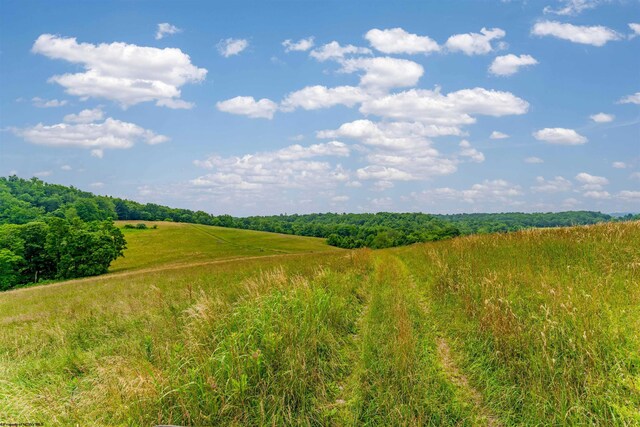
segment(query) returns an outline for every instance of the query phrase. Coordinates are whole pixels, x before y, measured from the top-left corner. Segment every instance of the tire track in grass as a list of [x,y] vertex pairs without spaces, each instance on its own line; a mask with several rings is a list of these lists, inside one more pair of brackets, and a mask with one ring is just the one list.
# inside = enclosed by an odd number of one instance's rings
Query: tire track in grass
[[[466,375],[460,369],[456,361],[457,357],[452,351],[446,339],[434,328],[437,335],[435,338],[437,353],[437,357],[447,380],[457,388],[459,393],[468,401],[472,403],[475,414],[474,425],[485,425],[491,427],[499,427],[503,425],[499,420],[489,409],[484,402],[482,395],[478,390],[471,385]],[[423,295],[419,295],[419,306],[425,317],[425,321],[436,326],[436,321],[434,317],[431,313],[431,307],[426,299]],[[415,280],[412,276],[412,281],[415,287]]]
[[502,425],[496,416],[491,413],[485,404],[482,396],[479,391],[472,386],[464,373],[459,368],[452,353],[451,349],[446,339],[442,337],[438,337],[436,341],[439,358],[447,378],[467,395],[475,407],[478,415],[478,421],[487,426],[492,427],[500,427]]
[[345,395],[350,396],[341,415],[345,425],[425,425],[472,426],[475,418],[470,405],[460,398],[456,388],[446,377],[439,363],[435,341],[435,334],[419,303],[420,296],[406,267],[400,259],[385,252],[380,252],[375,255],[374,271],[368,284],[368,301],[361,320],[354,358],[354,368],[346,383]]

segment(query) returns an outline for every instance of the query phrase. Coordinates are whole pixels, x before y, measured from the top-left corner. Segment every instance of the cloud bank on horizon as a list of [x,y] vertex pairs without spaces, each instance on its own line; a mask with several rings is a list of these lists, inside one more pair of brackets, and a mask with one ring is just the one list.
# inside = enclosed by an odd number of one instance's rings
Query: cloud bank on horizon
[[[60,35],[44,16],[34,19],[30,30],[13,30],[11,48],[2,53],[3,103],[2,128],[2,174],[34,175],[100,192],[216,213],[265,214],[323,211],[402,211],[459,212],[588,209],[607,211],[640,211],[640,82],[637,77],[640,24],[627,19],[640,11],[640,3],[590,0],[550,0],[548,6],[520,5],[521,19],[515,23],[498,18],[517,6],[503,1],[475,11],[440,5],[442,15],[459,16],[462,22],[447,26],[425,4],[383,23],[384,10],[371,10],[349,26],[326,33],[336,17],[324,13],[297,26],[286,19],[287,10],[278,11],[279,6],[247,12],[284,21],[276,26],[226,18],[229,24],[213,31],[188,11],[165,9],[163,19],[149,24],[147,38],[122,31],[109,38],[110,28],[100,28],[97,37],[71,17]],[[40,64],[33,72],[17,73],[18,63]],[[487,25],[478,28],[465,22],[467,17],[485,18]],[[13,29],[3,16],[2,36]],[[604,23],[595,12],[601,8],[609,12]],[[230,5],[218,15],[235,16]],[[14,13],[28,13],[16,4]]]

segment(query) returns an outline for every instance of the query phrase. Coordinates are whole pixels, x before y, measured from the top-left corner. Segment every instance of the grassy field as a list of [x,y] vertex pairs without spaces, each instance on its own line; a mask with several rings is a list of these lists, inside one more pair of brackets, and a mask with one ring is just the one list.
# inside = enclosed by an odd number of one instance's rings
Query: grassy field
[[640,425],[640,222],[469,237],[387,250],[338,251],[315,239],[160,222],[157,230],[126,230],[129,249],[110,275],[0,293],[0,422],[42,422],[46,425],[152,425],[158,423],[185,425],[588,425]]
[[[290,235],[181,223],[145,221],[117,221],[116,223],[121,229],[128,243],[124,258],[120,258],[113,263],[109,271],[116,272],[161,266],[179,265],[233,258],[307,252],[322,252],[337,249],[326,244],[324,239],[303,237]],[[150,227],[142,230],[123,228],[126,223],[134,225],[142,223]],[[154,224],[158,229],[153,229]]]

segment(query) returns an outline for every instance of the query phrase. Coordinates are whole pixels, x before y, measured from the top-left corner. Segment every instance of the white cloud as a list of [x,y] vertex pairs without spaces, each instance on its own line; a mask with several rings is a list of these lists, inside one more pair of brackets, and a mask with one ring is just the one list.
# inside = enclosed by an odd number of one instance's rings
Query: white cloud
[[244,39],[238,39],[228,38],[220,40],[216,46],[218,51],[220,55],[226,58],[239,54],[246,49],[249,45],[248,40]]
[[494,207],[497,202],[511,204],[514,198],[522,195],[521,187],[510,183],[501,179],[495,180],[485,180],[481,183],[472,185],[469,189],[463,190],[458,190],[446,187],[434,189],[412,194],[414,199],[429,202],[436,202],[442,200],[447,200],[462,201],[472,204],[486,202],[491,202]]
[[98,189],[104,187],[105,184],[102,182],[94,182],[89,184],[90,187]]
[[615,115],[603,113],[602,112],[590,116],[591,120],[597,123],[606,123],[611,122],[615,119]]
[[497,117],[508,115],[519,115],[527,112],[530,104],[508,92],[489,90],[482,88],[475,88],[451,92],[445,95],[441,94],[439,90],[414,89],[365,101],[360,110],[363,114],[373,114],[397,120],[420,121],[424,123],[447,126],[457,126],[475,123],[476,119],[472,115],[487,115]]
[[494,40],[498,40],[502,38],[506,35],[505,31],[499,28],[494,28],[490,29],[482,28],[480,33],[475,33],[457,34],[449,37],[445,45],[448,50],[455,52],[460,51],[467,55],[480,55],[492,52],[494,48],[491,43]]
[[[450,174],[456,171],[459,161],[456,155],[450,158],[442,155],[433,147],[429,137],[447,134],[462,135],[458,128],[448,128],[426,125],[416,122],[382,122],[376,123],[369,120],[357,120],[341,125],[337,130],[325,130],[317,133],[318,138],[347,138],[356,140],[362,144],[360,151],[367,153],[365,159],[369,164],[358,170],[358,178],[364,180],[388,181],[425,179],[433,176]],[[469,151],[464,154],[478,160],[481,153],[473,153]]]
[[390,167],[378,165],[371,165],[358,169],[356,172],[358,179],[365,180],[378,180],[389,181],[394,180],[405,181],[415,179],[411,174],[393,167]]
[[639,35],[640,35],[640,23],[630,23],[628,24],[629,28],[634,32],[628,37],[630,38],[634,38]]
[[69,114],[64,117],[63,121],[67,123],[90,123],[98,121],[103,120],[104,116],[104,112],[99,108],[93,109],[86,109],[81,111],[77,114]]
[[293,40],[288,39],[282,42],[282,44],[285,48],[285,52],[298,51],[306,51],[310,49],[314,46],[314,37],[307,37],[309,38],[304,38],[296,42],[291,41]]
[[640,92],[636,92],[635,94],[629,95],[620,99],[617,103],[624,104],[635,104],[640,105]]
[[263,118],[272,119],[278,107],[276,103],[266,98],[261,99],[257,101],[251,96],[239,96],[224,101],[218,102],[216,104],[217,109],[224,112],[240,115],[245,115],[251,118]]
[[509,135],[499,131],[493,131],[490,136],[490,139],[504,139],[509,138]]
[[360,80],[360,85],[372,89],[386,89],[400,87],[408,87],[416,85],[420,78],[424,72],[424,68],[418,63],[404,59],[385,57],[376,57],[374,58],[361,58],[349,59],[342,62],[342,72],[351,73],[358,71],[365,71]]
[[343,105],[351,107],[365,99],[366,95],[360,88],[351,86],[341,86],[333,88],[318,85],[316,86],[309,86],[297,91],[289,93],[281,103],[281,109],[284,111],[292,111],[298,108],[302,108],[306,110],[313,110],[323,108],[328,108],[337,105]]
[[589,190],[593,191],[596,190],[601,190],[603,186],[609,184],[608,179],[604,177],[591,175],[587,173],[583,172],[575,176],[576,180],[583,184],[582,187],[585,190]]
[[526,157],[524,161],[529,164],[539,164],[544,163],[544,160],[538,157]]
[[406,32],[403,28],[393,28],[384,30],[376,29],[372,29],[365,34],[365,37],[374,48],[379,51],[388,54],[413,54],[422,53],[426,54],[439,51],[441,49],[436,42],[427,36],[420,36]]
[[611,196],[609,192],[605,191],[588,191],[584,193],[583,192],[583,196],[589,198],[598,199],[602,199],[602,200],[611,198]]
[[640,201],[640,191],[636,191],[624,190],[618,193],[617,196],[619,198],[626,201]]
[[459,128],[433,125],[427,125],[417,122],[375,122],[364,119],[342,124],[337,130],[329,130],[319,131],[316,135],[320,138],[346,138],[358,140],[365,145],[375,147],[395,150],[412,149],[417,147],[421,147],[428,142],[427,138],[448,135],[452,135],[459,136],[463,135]]
[[459,153],[460,156],[469,158],[472,162],[480,163],[484,162],[485,158],[484,154],[471,146],[468,140],[462,140],[459,145],[461,149]]
[[362,47],[358,47],[351,45],[341,46],[337,41],[333,41],[311,51],[309,55],[315,59],[321,62],[329,60],[342,60],[347,55],[359,55],[370,54],[372,53],[370,49]]
[[572,187],[572,183],[568,180],[561,176],[557,176],[552,179],[547,180],[543,177],[539,176],[536,179],[536,184],[530,188],[535,192],[550,193],[564,192],[569,191]]
[[538,61],[529,55],[522,55],[518,56],[511,54],[496,57],[489,68],[490,73],[500,76],[509,76],[514,74],[519,71],[519,68],[538,64]]
[[52,175],[52,171],[41,171],[33,174],[35,177],[42,178],[47,177],[51,175]]
[[165,37],[165,35],[171,35],[176,34],[181,32],[183,31],[179,28],[171,24],[167,23],[159,23],[157,29],[157,31],[155,37],[156,40],[159,40]]
[[61,107],[67,104],[68,102],[67,100],[63,100],[53,99],[49,100],[38,97],[33,97],[32,100],[33,105],[39,108],[50,108]]
[[591,9],[596,7],[603,0],[558,0],[564,6],[557,9],[552,8],[551,6],[547,6],[543,9],[544,13],[548,13],[560,15],[565,16],[569,16],[576,15],[580,13],[585,10]]
[[617,162],[613,162],[612,165],[613,168],[622,169],[626,168],[627,166],[624,162],[616,161]]
[[618,33],[604,26],[581,26],[553,21],[543,21],[535,24],[532,30],[532,34],[539,36],[551,36],[570,41],[575,43],[586,44],[600,47],[611,41],[619,40],[621,38]]
[[20,129],[12,129],[15,134],[34,144],[55,147],[74,147],[90,149],[93,156],[102,157],[104,149],[127,149],[133,147],[137,141],[141,141],[151,145],[165,142],[169,140],[166,136],[158,135],[151,131],[134,124],[120,121],[108,117],[103,123],[87,123],[71,124],[63,123],[52,125],[39,124],[32,127]]
[[640,180],[640,172],[635,172],[631,174],[630,174],[629,178],[631,179],[635,179]]
[[72,169],[73,168],[69,165],[64,165],[59,169],[66,171],[71,171]]
[[80,64],[86,69],[83,73],[56,75],[48,79],[65,87],[67,93],[84,98],[92,97],[109,99],[118,102],[124,107],[155,100],[157,105],[172,108],[189,108],[193,105],[180,99],[180,87],[187,83],[195,83],[203,81],[208,71],[203,68],[198,68],[191,64],[190,57],[177,48],[169,48],[161,49],[117,42],[109,44],[94,45],[89,43],[78,43],[75,38],[64,38],[44,33],[35,41],[31,52],[42,54],[52,59],[62,59],[75,64]]
[[574,129],[558,128],[544,128],[533,133],[533,136],[538,140],[553,144],[570,145],[579,145],[587,142],[587,138],[579,134]]
[[[269,197],[275,192],[285,189],[297,189],[307,191],[311,188],[333,188],[339,183],[348,181],[349,173],[339,165],[333,165],[328,161],[315,160],[319,157],[344,157],[350,154],[349,148],[343,143],[336,141],[304,147],[296,144],[276,151],[251,154],[240,157],[228,157],[212,156],[205,160],[193,162],[198,166],[215,171],[190,181],[192,185],[201,188],[208,188],[215,192],[234,191],[249,192],[257,196]],[[264,190],[269,190],[272,194],[266,194]]]

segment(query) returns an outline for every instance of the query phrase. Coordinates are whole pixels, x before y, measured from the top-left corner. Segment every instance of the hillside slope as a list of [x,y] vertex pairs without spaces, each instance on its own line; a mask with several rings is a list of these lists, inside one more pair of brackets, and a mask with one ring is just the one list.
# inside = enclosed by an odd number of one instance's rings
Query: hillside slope
[[[178,239],[179,230],[188,231],[183,238],[205,239],[204,234],[178,225],[130,232],[128,261],[114,275],[0,293],[0,420],[101,425],[293,425],[636,425],[640,423],[640,222],[467,237],[394,249],[279,254],[293,248],[275,236],[254,237],[213,234],[247,250],[244,261],[225,249],[198,264],[187,261],[198,254]],[[206,239],[195,245],[204,252],[224,247]],[[256,247],[265,250],[267,257],[254,257]],[[146,263],[156,253],[161,264]]]

